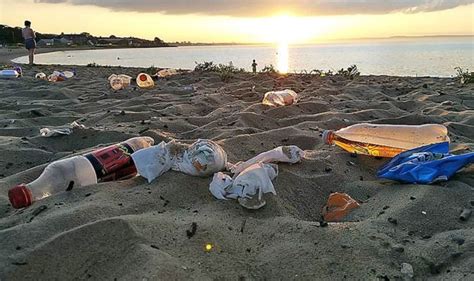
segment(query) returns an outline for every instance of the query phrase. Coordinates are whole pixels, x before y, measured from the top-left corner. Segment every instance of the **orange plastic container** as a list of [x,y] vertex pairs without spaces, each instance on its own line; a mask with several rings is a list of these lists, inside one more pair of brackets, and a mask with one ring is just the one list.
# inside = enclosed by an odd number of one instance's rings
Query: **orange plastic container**
[[336,222],[341,221],[344,217],[348,215],[350,211],[360,206],[360,204],[352,198],[346,193],[336,193],[331,193],[328,199],[327,205],[324,206],[322,211],[323,215],[325,221],[330,222]]

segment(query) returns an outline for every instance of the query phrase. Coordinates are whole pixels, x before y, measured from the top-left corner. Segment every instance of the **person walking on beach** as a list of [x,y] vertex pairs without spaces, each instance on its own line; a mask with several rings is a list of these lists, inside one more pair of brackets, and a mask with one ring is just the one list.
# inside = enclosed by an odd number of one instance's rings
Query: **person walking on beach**
[[255,59],[254,58],[252,65],[253,74],[254,73],[258,72],[257,71],[257,65],[259,64],[257,64]]
[[27,20],[24,23],[25,27],[22,30],[22,35],[24,39],[25,44],[25,48],[29,51],[29,64],[33,66],[34,59],[34,55],[36,47],[36,40],[35,42],[36,37],[35,33],[31,27],[31,22]]

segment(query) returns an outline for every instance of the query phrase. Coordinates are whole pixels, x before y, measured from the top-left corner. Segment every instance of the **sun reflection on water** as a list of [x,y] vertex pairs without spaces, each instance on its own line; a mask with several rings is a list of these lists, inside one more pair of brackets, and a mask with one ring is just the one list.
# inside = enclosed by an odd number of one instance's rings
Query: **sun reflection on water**
[[281,73],[287,73],[288,71],[289,66],[288,63],[289,58],[288,47],[288,43],[279,43],[277,53],[277,70]]

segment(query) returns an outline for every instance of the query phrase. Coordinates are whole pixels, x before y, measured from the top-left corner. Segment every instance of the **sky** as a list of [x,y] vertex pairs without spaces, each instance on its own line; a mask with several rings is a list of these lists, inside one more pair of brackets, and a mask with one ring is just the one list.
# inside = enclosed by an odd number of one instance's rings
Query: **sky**
[[25,19],[32,21],[32,28],[41,33],[73,33],[88,32],[94,35],[109,36],[132,36],[150,39],[158,37],[168,42],[183,41],[218,43],[228,42],[243,43],[310,43],[344,39],[405,36],[446,35],[474,35],[474,0],[239,0],[131,0],[0,0],[0,23],[20,27]]

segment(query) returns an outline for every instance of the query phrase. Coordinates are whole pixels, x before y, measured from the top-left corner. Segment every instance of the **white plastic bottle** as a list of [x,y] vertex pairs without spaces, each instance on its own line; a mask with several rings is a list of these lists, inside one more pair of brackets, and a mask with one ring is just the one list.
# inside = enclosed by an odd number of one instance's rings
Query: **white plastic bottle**
[[37,201],[49,196],[78,187],[82,187],[95,184],[99,182],[109,181],[123,179],[132,177],[136,175],[136,169],[131,156],[132,153],[141,149],[149,147],[154,144],[154,140],[149,137],[136,137],[121,143],[109,146],[105,148],[97,150],[87,154],[56,161],[48,165],[40,176],[32,182],[27,184],[20,184],[9,190],[9,198],[11,203],[14,208],[20,208],[27,207]]
[[154,82],[151,76],[145,73],[141,73],[137,75],[136,81],[137,85],[141,88],[148,89],[154,87]]
[[408,150],[418,147],[434,143],[449,142],[448,131],[445,126],[437,124],[417,125],[397,125],[375,124],[362,123],[350,126],[337,131],[328,130],[323,132],[323,141],[327,144],[334,144],[352,153],[383,157],[393,157],[402,152]]

